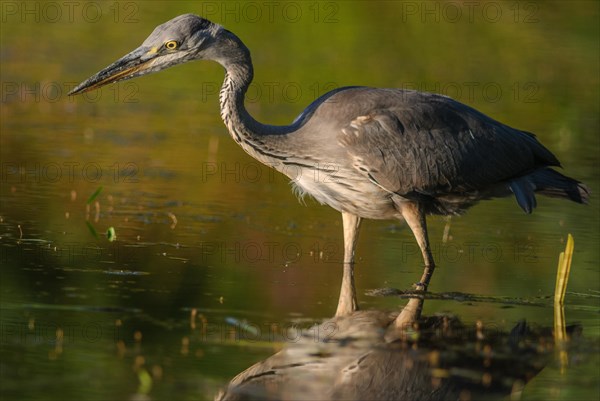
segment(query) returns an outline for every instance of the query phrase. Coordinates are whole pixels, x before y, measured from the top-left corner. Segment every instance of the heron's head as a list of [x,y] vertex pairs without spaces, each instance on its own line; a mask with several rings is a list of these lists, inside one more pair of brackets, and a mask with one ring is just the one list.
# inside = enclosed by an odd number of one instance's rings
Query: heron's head
[[220,34],[225,31],[221,26],[193,14],[185,14],[174,18],[156,27],[147,39],[139,47],[81,83],[71,91],[69,95],[77,94],[89,91],[111,83],[159,71],[168,67],[196,59],[218,59],[213,46]]

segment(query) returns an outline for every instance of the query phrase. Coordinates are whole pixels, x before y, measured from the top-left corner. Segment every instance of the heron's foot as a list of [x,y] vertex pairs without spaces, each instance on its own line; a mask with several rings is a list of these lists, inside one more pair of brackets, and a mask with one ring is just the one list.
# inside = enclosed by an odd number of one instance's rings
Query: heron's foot
[[424,268],[424,270],[419,282],[415,283],[415,288],[420,291],[427,291],[431,278],[435,269],[435,265],[431,264],[426,264]]

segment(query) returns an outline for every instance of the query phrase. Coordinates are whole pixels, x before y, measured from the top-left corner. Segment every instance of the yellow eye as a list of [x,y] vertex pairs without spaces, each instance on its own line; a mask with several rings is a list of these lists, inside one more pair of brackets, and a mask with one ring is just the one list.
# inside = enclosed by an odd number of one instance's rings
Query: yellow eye
[[173,50],[177,48],[178,47],[178,43],[176,41],[172,40],[165,43],[165,45],[166,49],[171,50]]

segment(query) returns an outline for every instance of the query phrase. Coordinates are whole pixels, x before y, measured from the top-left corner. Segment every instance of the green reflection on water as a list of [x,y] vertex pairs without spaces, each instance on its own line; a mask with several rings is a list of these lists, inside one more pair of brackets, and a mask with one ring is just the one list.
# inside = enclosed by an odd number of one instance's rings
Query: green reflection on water
[[[183,399],[208,395],[236,373],[274,351],[256,347],[197,341],[188,354],[182,353],[182,339],[190,335],[188,312],[196,307],[221,330],[228,315],[265,327],[284,326],[300,316],[311,321],[332,316],[340,278],[341,224],[338,213],[309,201],[305,208],[290,193],[287,180],[258,165],[230,140],[219,118],[217,98],[223,72],[218,65],[195,63],[103,89],[90,97],[66,98],[68,86],[77,83],[138,45],[157,24],[183,12],[210,12],[212,19],[238,34],[252,51],[256,74],[247,107],[259,120],[276,124],[288,123],[311,101],[334,86],[357,85],[414,88],[445,93],[513,126],[533,132],[560,158],[568,174],[587,183],[595,195],[599,192],[598,3],[586,2],[492,3],[503,11],[496,23],[476,10],[472,22],[466,17],[454,22],[442,2],[432,16],[405,7],[425,3],[361,2],[296,3],[304,13],[295,22],[279,13],[256,21],[242,3],[227,3],[231,13],[223,13],[224,3],[195,3],[159,2],[95,3],[105,16],[93,23],[78,13],[53,20],[44,3],[28,3],[34,14],[4,9],[1,41],[2,67],[0,237],[2,256],[2,392],[19,398],[126,399],[139,388],[135,356],[144,356],[146,369],[155,377],[151,396],[160,400],[176,388]],[[533,299],[552,294],[557,256],[569,231],[575,238],[575,255],[569,291],[588,296],[567,295],[567,319],[582,323],[585,335],[598,340],[598,209],[594,194],[589,207],[543,198],[533,216],[524,216],[511,198],[487,202],[450,222],[449,241],[442,242],[446,220],[433,218],[429,227],[438,265],[431,290]],[[406,288],[418,278],[421,261],[409,230],[392,222],[366,222],[360,237],[356,280],[363,307],[396,309],[403,301],[393,298],[375,298],[362,295],[368,289],[385,287]],[[469,321],[480,319],[508,326],[522,318],[549,326],[552,309],[430,301],[424,313],[449,310]],[[577,399],[598,393],[587,380],[598,365],[597,357],[558,381],[556,368],[540,379],[538,390],[551,380],[559,383],[554,399]],[[110,244],[103,235],[92,236],[86,222],[99,234],[114,226],[118,240]],[[30,321],[48,330],[31,342]],[[66,339],[59,354],[54,343],[58,325]],[[120,338],[114,336],[116,320],[122,321]],[[68,332],[74,326],[87,328],[87,334]],[[88,339],[100,326],[102,335],[95,342]],[[140,345],[133,338],[137,330],[144,336]],[[127,349],[121,356],[120,339]]]

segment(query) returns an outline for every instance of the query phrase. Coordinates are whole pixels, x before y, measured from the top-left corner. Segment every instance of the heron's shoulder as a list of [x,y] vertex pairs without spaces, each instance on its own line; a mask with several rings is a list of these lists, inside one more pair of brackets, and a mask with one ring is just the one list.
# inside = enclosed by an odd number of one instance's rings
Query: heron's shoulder
[[329,92],[317,99],[314,103],[325,104],[347,105],[396,106],[404,104],[412,104],[425,103],[429,104],[442,103],[459,103],[448,96],[427,92],[421,92],[416,90],[392,88],[378,88],[370,87],[352,86],[350,87],[343,87]]
[[405,89],[360,87],[346,87],[328,93],[315,101],[314,118],[319,119],[335,117],[338,122],[351,122],[358,118],[380,115],[385,115],[396,118],[419,129],[440,129],[450,131],[471,129],[490,133],[496,129],[514,131],[533,136],[532,134],[513,129],[486,115],[472,107],[447,96],[435,93]]
[[415,90],[388,88],[379,88],[360,86],[348,86],[335,89],[326,93],[315,100],[294,120],[294,124],[301,126],[312,118],[333,117],[338,117],[340,121],[345,117],[353,118],[371,111],[389,108],[415,107],[420,104],[432,107],[444,103],[461,104],[446,96],[433,93],[421,92]]
[[368,112],[372,110],[395,109],[409,109],[413,112],[427,111],[430,109],[449,108],[457,112],[469,112],[473,110],[469,107],[447,96],[439,94],[406,89],[362,87],[344,87],[327,93],[316,100],[310,107],[331,113],[333,108],[342,112],[359,113]]

